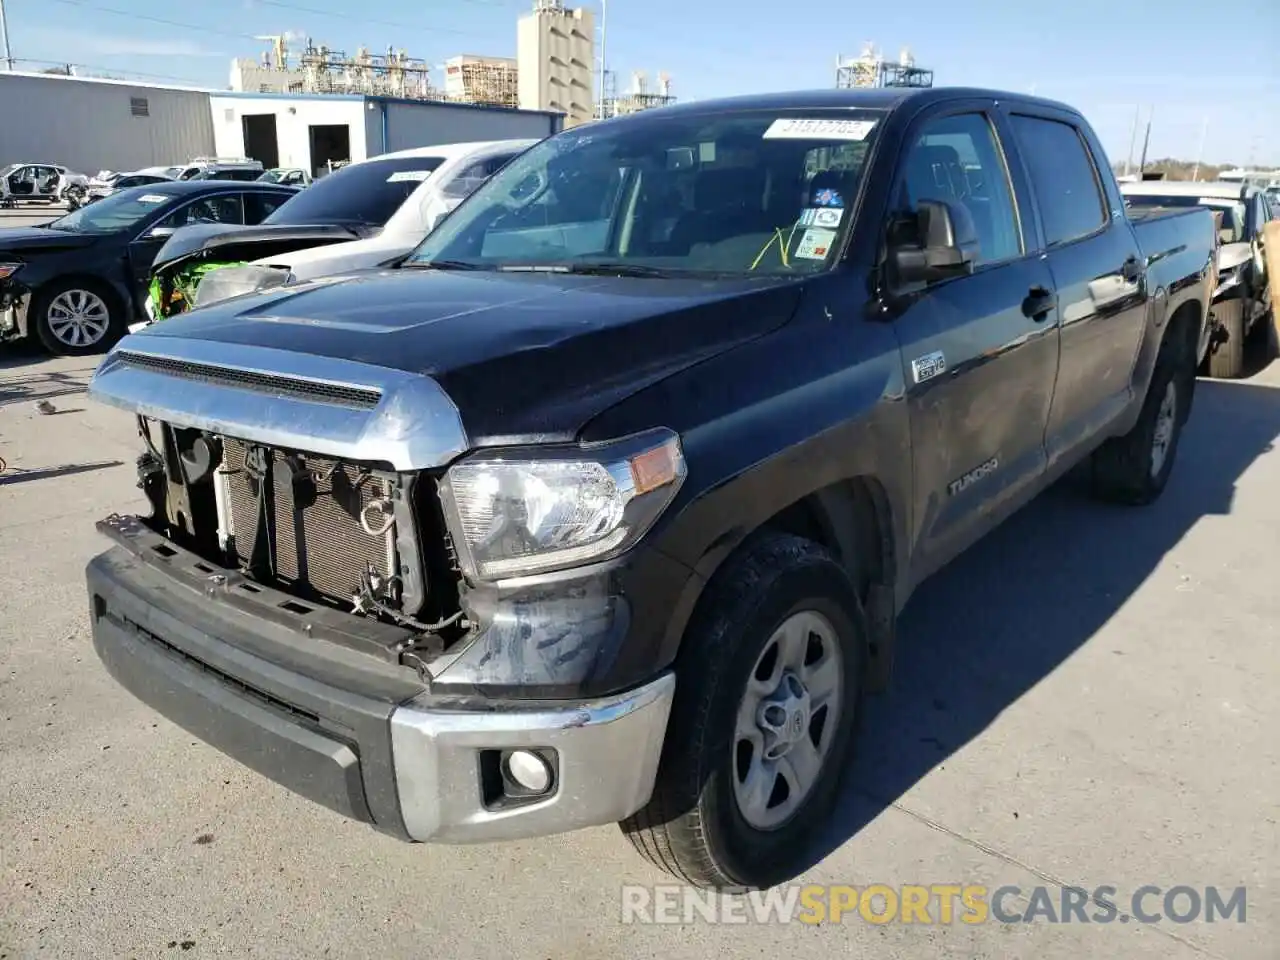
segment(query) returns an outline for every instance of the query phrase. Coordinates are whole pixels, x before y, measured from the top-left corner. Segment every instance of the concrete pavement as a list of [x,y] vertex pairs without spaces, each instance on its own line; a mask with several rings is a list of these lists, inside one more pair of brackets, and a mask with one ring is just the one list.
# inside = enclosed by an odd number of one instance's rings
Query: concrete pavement
[[[631,853],[614,827],[530,842],[474,848],[405,846],[315,807],[233,763],[141,705],[112,682],[94,657],[88,634],[82,567],[105,544],[91,529],[96,518],[139,504],[132,465],[138,450],[130,418],[91,404],[80,391],[94,363],[0,350],[0,558],[0,851],[0,957],[117,957],[550,958],[861,957],[1124,958],[1265,960],[1280,942],[1280,653],[1280,596],[1280,454],[1280,364],[1238,384],[1202,381],[1171,485],[1158,505],[1137,511],[1099,506],[1065,483],[1028,508],[919,591],[904,616],[900,664],[892,692],[870,708],[828,854],[801,881],[855,886],[954,883],[1020,887],[1004,909],[1025,911],[1034,887],[1115,886],[1122,913],[1139,886],[1247,887],[1247,922],[874,924],[852,913],[839,924],[623,924],[620,885],[668,882]],[[42,416],[33,405],[43,396],[58,412]]]

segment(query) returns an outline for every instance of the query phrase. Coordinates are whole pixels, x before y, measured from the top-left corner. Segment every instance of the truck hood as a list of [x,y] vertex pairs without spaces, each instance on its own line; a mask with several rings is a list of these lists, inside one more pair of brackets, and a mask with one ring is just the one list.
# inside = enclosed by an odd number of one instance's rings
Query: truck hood
[[378,269],[286,286],[202,308],[148,327],[118,343],[115,352],[135,351],[202,364],[223,355],[245,358],[256,376],[279,367],[329,369],[344,364],[405,375],[441,388],[456,409],[469,447],[573,439],[590,419],[640,389],[787,323],[801,297],[801,281],[760,278],[718,280],[594,277],[553,274]]
[[220,224],[202,224],[182,228],[173,234],[160,249],[153,264],[153,272],[176,268],[194,258],[210,254],[221,260],[254,260],[258,255],[257,251],[269,246],[274,251],[281,249],[301,249],[313,245],[348,241],[366,236],[368,232],[354,226],[334,224],[314,224],[310,225],[276,224],[251,226]]
[[37,227],[16,227],[0,229],[0,253],[13,253],[17,254],[27,251],[47,251],[82,249],[92,245],[101,235],[77,233]]

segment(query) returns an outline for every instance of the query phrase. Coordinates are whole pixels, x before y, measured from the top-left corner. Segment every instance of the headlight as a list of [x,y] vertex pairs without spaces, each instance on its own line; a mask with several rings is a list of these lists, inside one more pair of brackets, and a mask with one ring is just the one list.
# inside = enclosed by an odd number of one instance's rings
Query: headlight
[[496,580],[582,565],[618,555],[639,540],[676,496],[687,471],[678,436],[670,430],[660,429],[603,445],[535,448],[476,456],[453,465],[439,486],[446,518],[465,575],[480,580]]
[[0,280],[5,280],[9,278],[21,268],[23,264],[17,263],[0,263]]
[[1215,295],[1219,294],[1239,284],[1241,279],[1239,267],[1234,267],[1219,271],[1217,288],[1215,290]]

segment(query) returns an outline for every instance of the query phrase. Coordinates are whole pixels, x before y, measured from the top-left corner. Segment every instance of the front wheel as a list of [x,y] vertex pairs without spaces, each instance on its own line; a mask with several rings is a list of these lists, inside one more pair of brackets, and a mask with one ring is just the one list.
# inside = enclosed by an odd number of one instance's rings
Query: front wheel
[[38,293],[32,305],[32,315],[36,335],[47,350],[58,356],[81,356],[100,352],[112,343],[123,320],[123,311],[118,304],[118,299],[104,287],[91,281],[72,280],[53,284]]
[[818,544],[792,536],[769,533],[756,538],[718,573],[682,643],[676,695],[654,793],[648,805],[621,825],[635,848],[655,865],[685,882],[711,889],[764,888],[794,877],[810,863],[810,842],[832,813],[856,728],[863,688],[866,630],[859,598],[845,570]]

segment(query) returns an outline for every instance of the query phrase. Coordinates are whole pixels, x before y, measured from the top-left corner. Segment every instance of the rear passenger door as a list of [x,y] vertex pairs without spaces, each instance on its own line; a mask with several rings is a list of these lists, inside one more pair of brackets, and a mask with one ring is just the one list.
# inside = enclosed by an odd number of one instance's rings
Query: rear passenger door
[[289,199],[290,195],[264,191],[252,191],[245,194],[244,203],[244,222],[248,225],[258,225],[268,216]]
[[1081,120],[1070,113],[1019,106],[1009,108],[1008,125],[1031,187],[1041,229],[1036,246],[1052,273],[1061,313],[1061,360],[1046,432],[1046,448],[1050,466],[1095,438],[1125,410],[1133,396],[1132,378],[1147,315],[1144,263],[1113,179],[1103,175],[1098,162],[1104,155]]
[[1057,316],[1052,279],[1046,263],[1030,253],[1016,196],[1024,187],[1005,161],[992,103],[972,103],[929,111],[910,128],[891,196],[891,217],[910,214],[921,200],[941,200],[968,209],[979,237],[979,254],[971,274],[928,284],[921,289],[894,291],[900,310],[894,321],[903,357],[911,430],[915,483],[913,516],[919,576],[925,576],[957,554],[1035,491],[1045,469],[1044,432],[1058,366]]

